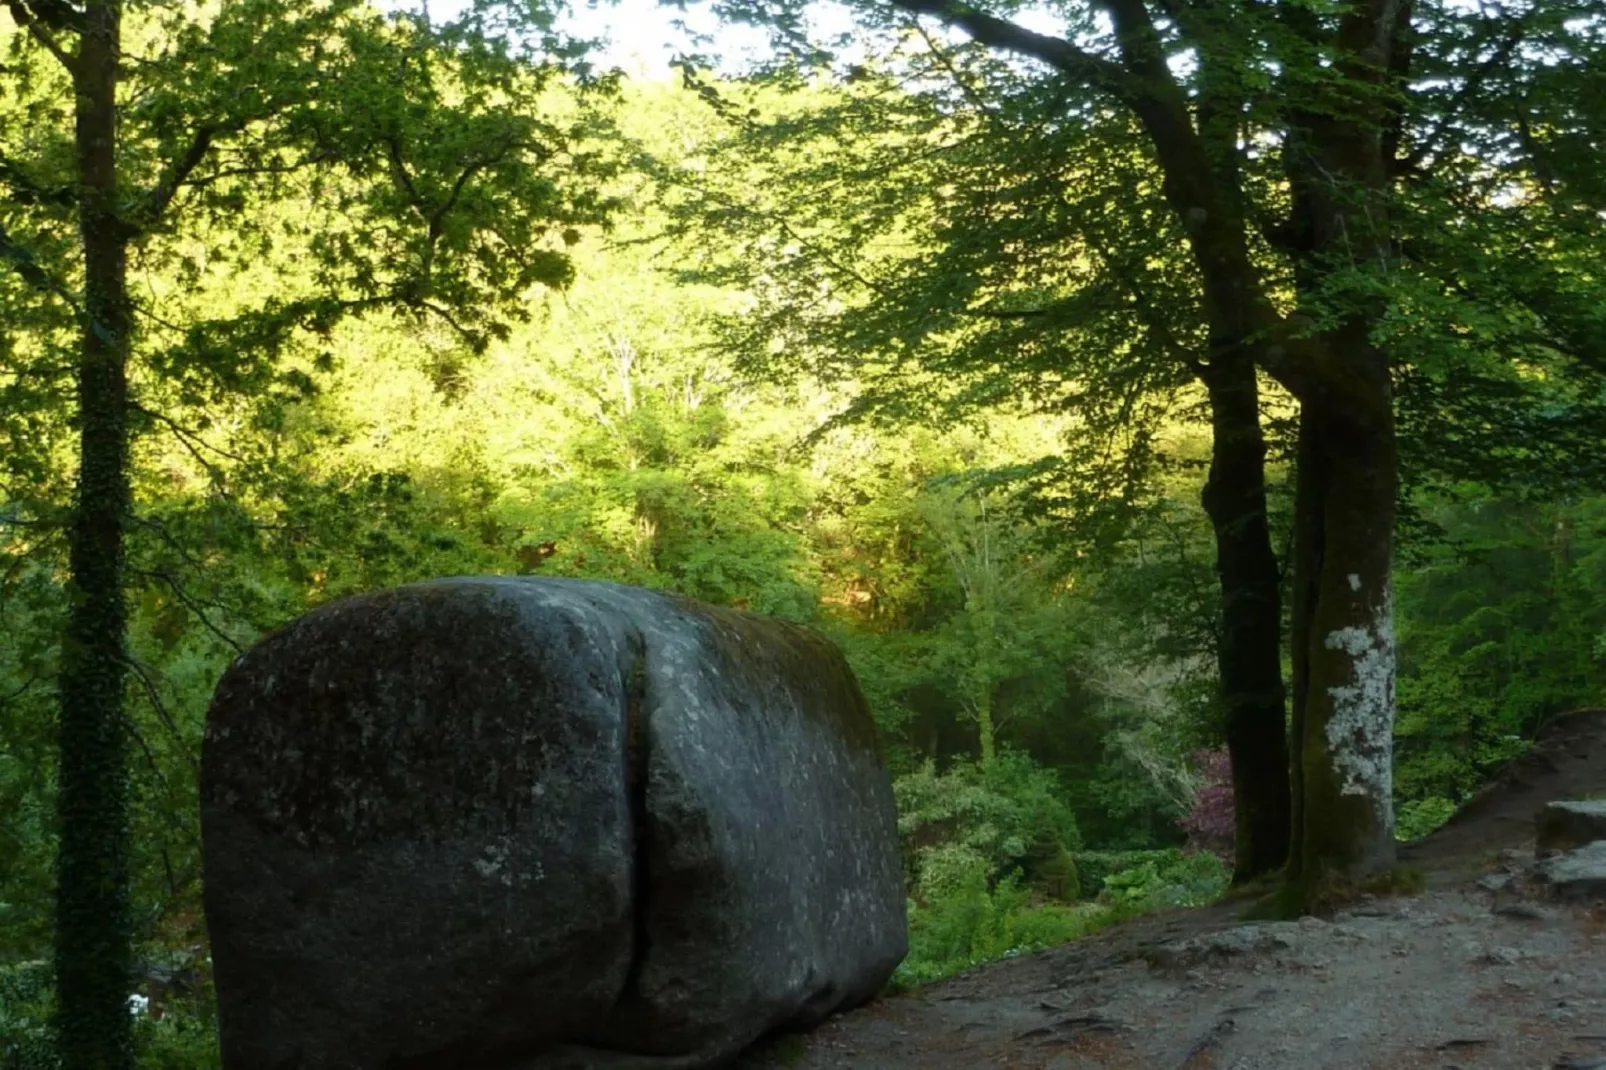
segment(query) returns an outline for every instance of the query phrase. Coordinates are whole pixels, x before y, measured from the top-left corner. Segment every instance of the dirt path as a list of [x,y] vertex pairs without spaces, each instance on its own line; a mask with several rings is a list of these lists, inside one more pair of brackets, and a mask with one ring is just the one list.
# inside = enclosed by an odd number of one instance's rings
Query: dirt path
[[1146,917],[1053,951],[1002,963],[835,1018],[807,1037],[782,1038],[743,1062],[744,1070],[851,1068],[898,1070],[1141,1068],[1145,1070],[1475,1070],[1606,1070],[1606,908],[1533,901],[1480,887],[1480,878],[1530,857],[1532,815],[1544,801],[1606,793],[1606,709],[1559,718],[1529,755],[1514,763],[1439,833],[1402,853],[1402,864],[1425,871],[1429,889],[1420,896],[1367,902],[1327,919],[1242,925],[1242,902]]

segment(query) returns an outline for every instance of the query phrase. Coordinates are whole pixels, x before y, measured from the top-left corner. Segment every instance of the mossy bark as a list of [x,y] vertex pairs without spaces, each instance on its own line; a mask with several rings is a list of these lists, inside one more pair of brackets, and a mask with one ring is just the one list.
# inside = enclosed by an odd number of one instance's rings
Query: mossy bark
[[70,566],[68,620],[61,653],[58,798],[59,832],[54,953],[58,1000],[56,1028],[62,1065],[70,1070],[117,1070],[133,1065],[131,1020],[127,1007],[131,960],[127,748],[123,706],[126,612],[122,587],[124,524],[129,506],[127,369],[132,315],[125,277],[129,232],[118,213],[116,96],[120,58],[120,4],[88,3],[73,71],[76,102],[76,141],[85,286],[83,331],[76,382],[79,431],[79,475],[68,537]]
[[1294,605],[1296,838],[1289,874],[1296,885],[1314,892],[1331,881],[1363,879],[1395,865],[1392,799],[1392,744],[1395,654],[1391,612],[1391,576],[1397,461],[1386,361],[1359,344],[1356,365],[1371,369],[1370,404],[1322,397],[1305,401],[1301,415],[1299,491],[1296,502],[1296,564],[1299,569]]
[[[1299,459],[1295,512],[1295,595],[1294,604],[1296,843],[1289,870],[1291,886],[1307,899],[1319,898],[1328,886],[1366,880],[1395,866],[1392,779],[1395,666],[1391,580],[1399,470],[1389,355],[1374,342],[1374,329],[1385,310],[1385,299],[1374,292],[1343,296],[1337,323],[1311,337],[1323,357],[1323,376],[1301,395]],[[1409,59],[1410,4],[1359,7],[1342,17],[1335,36],[1335,70],[1369,94],[1341,100],[1321,92],[1293,112],[1283,158],[1291,194],[1295,281],[1302,302],[1332,308],[1335,297],[1328,286],[1335,274],[1387,270],[1395,256],[1390,221],[1391,147],[1387,88],[1399,83]]]

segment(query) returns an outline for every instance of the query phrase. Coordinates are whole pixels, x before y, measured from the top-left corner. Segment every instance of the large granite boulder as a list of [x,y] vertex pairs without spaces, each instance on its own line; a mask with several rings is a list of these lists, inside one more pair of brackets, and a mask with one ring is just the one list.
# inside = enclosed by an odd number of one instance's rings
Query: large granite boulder
[[535,578],[469,578],[418,584],[328,604],[265,638],[226,672],[209,711],[201,774],[205,899],[227,1070],[713,1066],[773,1029],[809,1027],[833,1011],[870,1000],[905,954],[906,924],[892,795],[863,698],[839,651],[812,632],[781,622],[610,584]]

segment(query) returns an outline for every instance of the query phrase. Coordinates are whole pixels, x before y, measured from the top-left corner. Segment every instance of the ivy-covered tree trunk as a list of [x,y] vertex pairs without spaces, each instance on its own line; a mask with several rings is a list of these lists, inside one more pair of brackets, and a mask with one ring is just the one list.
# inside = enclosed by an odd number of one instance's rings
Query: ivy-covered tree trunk
[[76,144],[84,275],[83,332],[76,381],[80,441],[78,482],[69,531],[70,576],[68,621],[61,655],[58,801],[59,829],[55,932],[58,1043],[63,1066],[72,1070],[115,1070],[132,1065],[132,1030],[127,1005],[131,960],[131,918],[129,902],[128,782],[123,711],[125,608],[122,584],[124,523],[129,506],[127,369],[132,315],[126,281],[127,227],[120,217],[116,159],[120,5],[103,1],[85,6],[79,49],[71,67],[76,99]]
[[1285,688],[1282,676],[1280,574],[1270,535],[1264,473],[1266,446],[1261,426],[1255,363],[1242,346],[1214,356],[1203,374],[1210,398],[1213,436],[1211,470],[1201,499],[1214,529],[1221,603],[1218,651],[1219,694],[1224,708],[1227,744],[1231,759],[1235,816],[1235,883],[1243,883],[1281,868],[1287,860],[1292,826]]

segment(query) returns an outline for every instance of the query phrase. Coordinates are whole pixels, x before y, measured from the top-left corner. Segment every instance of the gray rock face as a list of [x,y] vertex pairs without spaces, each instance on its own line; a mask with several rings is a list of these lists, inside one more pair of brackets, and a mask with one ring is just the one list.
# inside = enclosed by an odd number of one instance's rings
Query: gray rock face
[[1606,901],[1606,839],[1588,844],[1574,851],[1551,858],[1539,864],[1540,875],[1557,896],[1566,899],[1596,899]]
[[1536,817],[1536,850],[1542,855],[1552,852],[1566,852],[1597,840],[1606,840],[1606,800],[1570,800],[1552,802],[1541,808]]
[[864,701],[840,653],[818,635],[780,622],[609,584],[550,579],[482,578],[435,581],[333,603],[290,623],[241,657],[221,680],[209,714],[201,774],[205,890],[225,1064],[230,1070],[465,1067],[688,1067],[716,1064],[774,1028],[802,1028],[875,995],[907,950],[893,798]]

